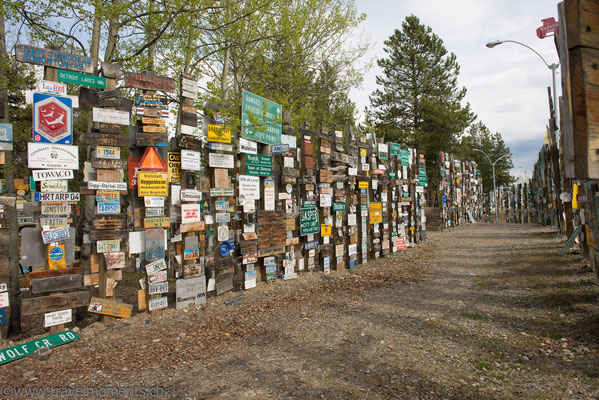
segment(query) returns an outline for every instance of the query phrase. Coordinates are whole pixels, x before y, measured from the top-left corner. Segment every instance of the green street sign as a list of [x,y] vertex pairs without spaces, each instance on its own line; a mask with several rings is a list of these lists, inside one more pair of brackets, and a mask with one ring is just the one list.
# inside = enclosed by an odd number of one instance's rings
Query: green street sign
[[38,349],[44,347],[50,348],[62,345],[79,339],[78,335],[71,330],[68,330],[63,332],[45,337],[18,345],[0,350],[0,364],[7,363],[33,354]]
[[93,87],[102,89],[106,89],[106,78],[97,76],[84,74],[76,72],[59,69],[57,76],[58,81],[61,82],[81,85],[84,86]]
[[344,202],[333,202],[333,210],[334,212],[339,211],[345,211],[346,209],[346,203]]
[[317,234],[319,231],[319,217],[318,212],[316,208],[302,208],[300,212],[300,235],[303,236],[313,234]]
[[241,133],[242,137],[266,144],[275,145],[281,143],[282,127],[281,121],[282,115],[282,109],[281,105],[247,91],[242,91],[242,126]]
[[245,175],[262,176],[272,176],[272,156],[262,155],[245,154]]
[[400,155],[402,166],[408,166],[409,164],[410,151],[407,149],[400,149]]
[[390,154],[393,155],[400,155],[401,147],[399,144],[395,143],[391,143],[389,144],[390,148]]

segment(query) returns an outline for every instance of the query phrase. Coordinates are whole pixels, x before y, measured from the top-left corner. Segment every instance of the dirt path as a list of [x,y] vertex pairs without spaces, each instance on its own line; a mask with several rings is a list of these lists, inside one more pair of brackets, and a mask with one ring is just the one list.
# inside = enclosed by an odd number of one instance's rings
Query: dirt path
[[141,315],[107,329],[97,323],[82,331],[80,341],[55,349],[51,361],[41,362],[32,357],[0,367],[4,379],[13,385],[31,387],[54,384],[60,386],[160,386],[166,398],[260,398],[327,398],[593,398],[599,396],[599,287],[594,284],[596,280],[577,255],[557,256],[563,241],[551,228],[526,225],[495,225],[477,224],[430,235],[431,241],[415,250],[361,267],[357,274],[343,273],[305,275],[293,282],[278,282],[246,292],[245,298],[229,306],[223,301],[238,294],[212,300],[205,308],[183,312],[169,311],[157,321]]

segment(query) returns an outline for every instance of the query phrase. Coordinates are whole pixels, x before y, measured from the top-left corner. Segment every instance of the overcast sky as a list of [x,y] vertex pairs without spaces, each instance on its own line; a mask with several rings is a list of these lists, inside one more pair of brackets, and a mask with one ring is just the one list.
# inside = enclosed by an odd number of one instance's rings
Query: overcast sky
[[[383,43],[409,14],[413,14],[419,17],[422,23],[429,26],[444,42],[445,47],[456,55],[461,68],[459,83],[468,89],[466,98],[479,119],[493,131],[500,132],[514,155],[514,175],[522,175],[525,170],[530,178],[539,150],[544,142],[544,133],[549,117],[547,86],[551,86],[551,72],[533,52],[517,44],[505,43],[489,50],[485,45],[489,41],[510,39],[522,42],[536,49],[550,65],[559,61],[552,37],[540,40],[536,35],[536,28],[541,26],[541,18],[557,17],[557,1],[553,0],[394,0],[356,0],[358,10],[367,14],[367,18],[361,29],[373,42],[372,50],[367,57],[376,59],[384,56]],[[351,96],[361,113],[369,101],[368,96],[376,89],[375,76],[381,72],[376,65],[367,73],[362,88],[352,90]],[[558,68],[557,81],[559,95],[560,70]]]

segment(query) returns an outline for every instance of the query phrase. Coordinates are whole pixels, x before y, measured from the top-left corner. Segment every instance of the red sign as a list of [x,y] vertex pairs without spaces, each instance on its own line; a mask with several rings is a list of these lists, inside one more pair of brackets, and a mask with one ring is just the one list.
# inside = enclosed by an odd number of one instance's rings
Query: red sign
[[551,16],[551,18],[542,19],[542,26],[536,29],[536,31],[538,38],[542,39],[549,35],[553,33],[554,36],[558,34],[558,29],[559,25],[555,18]]
[[33,120],[33,129],[34,133],[33,138],[34,142],[44,142],[66,144],[71,144],[72,138],[72,130],[71,126],[72,120],[72,115],[71,100],[67,98],[59,98],[44,94],[34,93]]
[[139,165],[139,169],[143,171],[158,171],[156,172],[164,171],[165,168],[167,168],[167,164],[160,156],[156,147],[147,147],[145,152],[140,161]]
[[398,237],[396,242],[397,250],[407,250],[407,246],[406,244],[405,237]]
[[372,172],[375,174],[384,175],[385,173],[385,171],[381,169],[376,169]]
[[[138,187],[137,183],[138,173],[141,158],[137,157],[128,157],[128,185],[129,189],[134,189]],[[168,173],[168,166],[164,166],[166,167],[160,172]]]

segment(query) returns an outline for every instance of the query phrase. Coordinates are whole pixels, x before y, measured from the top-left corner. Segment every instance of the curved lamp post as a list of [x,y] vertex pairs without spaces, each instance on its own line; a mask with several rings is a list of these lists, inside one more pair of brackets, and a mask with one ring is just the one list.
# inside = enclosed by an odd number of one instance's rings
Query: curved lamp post
[[498,158],[493,162],[491,160],[489,156],[483,151],[479,149],[472,149],[473,151],[477,151],[482,153],[488,160],[492,167],[493,181],[494,195],[496,224],[498,224],[498,208],[497,193],[496,189],[495,168],[495,164],[502,159],[507,156],[511,156],[511,154],[507,154],[502,156]]
[[486,44],[486,47],[493,48],[503,43],[514,43],[522,46],[530,50],[535,53],[552,72],[552,81],[553,103],[553,116],[557,124],[557,105],[556,82],[556,71],[559,66],[557,63],[549,64],[547,62],[538,52],[531,47],[525,44],[518,41],[512,40],[497,40]]

